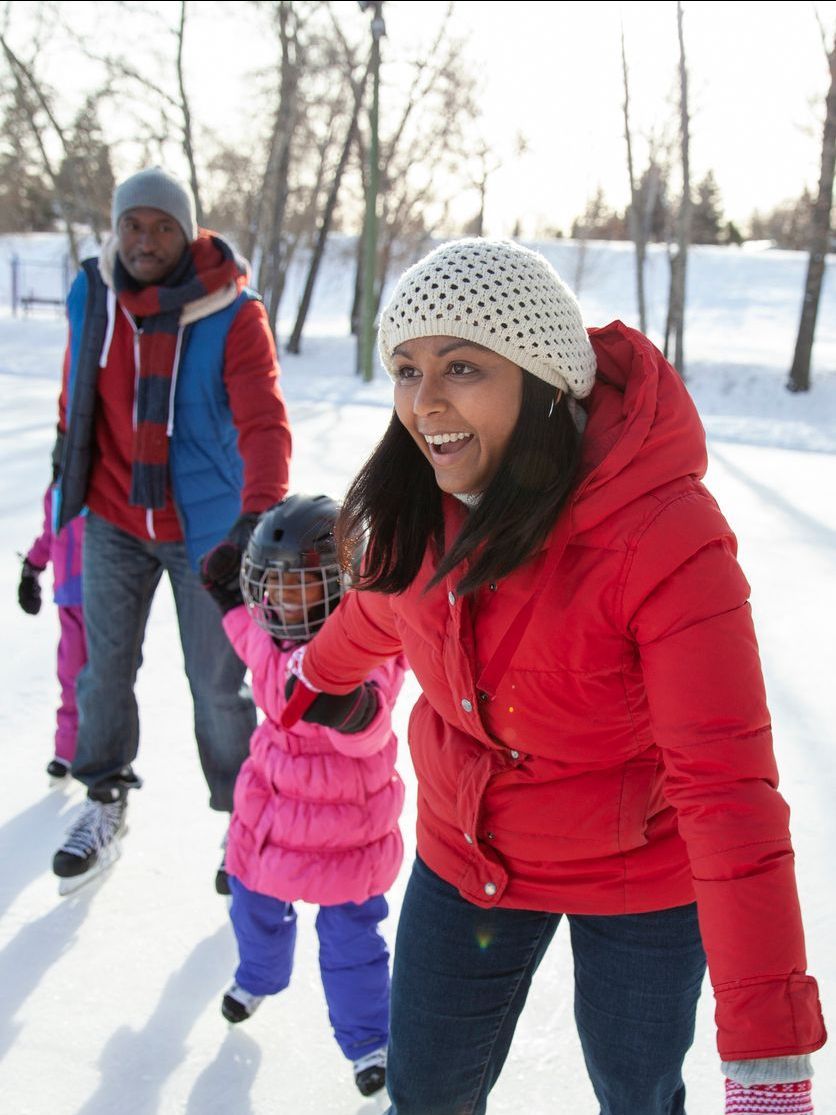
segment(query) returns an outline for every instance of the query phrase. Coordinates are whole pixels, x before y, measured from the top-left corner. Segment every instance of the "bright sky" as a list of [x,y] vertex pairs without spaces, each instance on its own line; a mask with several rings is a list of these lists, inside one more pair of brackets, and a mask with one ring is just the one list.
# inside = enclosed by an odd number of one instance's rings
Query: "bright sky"
[[[559,227],[565,232],[600,185],[611,205],[623,209],[628,196],[622,105],[620,26],[624,23],[631,83],[632,119],[638,170],[646,164],[647,140],[675,119],[678,55],[675,0],[618,3],[589,0],[456,0],[451,31],[464,40],[462,68],[479,75],[484,118],[472,124],[474,151],[487,139],[503,166],[489,180],[486,233],[508,235],[518,220],[526,237]],[[692,180],[696,183],[711,168],[720,186],[726,217],[745,224],[755,207],[763,210],[817,187],[824,99],[829,79],[816,9],[831,41],[836,25],[836,1],[747,2],[684,0],[685,32],[690,79]],[[243,145],[255,118],[241,109],[253,92],[252,70],[275,64],[275,46],[270,36],[259,36],[231,4],[191,4],[187,49],[187,82],[198,121],[238,135]],[[446,0],[386,0],[382,100],[402,72],[396,61],[430,47],[447,7]],[[71,0],[61,6],[79,33],[94,39],[102,13],[117,6]],[[361,42],[368,34],[369,19],[353,0],[334,0],[344,27],[355,29]],[[135,3],[134,8],[163,9],[171,24],[179,17],[179,2]],[[76,65],[64,65],[60,81],[69,98],[77,81]],[[35,5],[12,4],[18,34]],[[159,32],[136,44],[135,58],[166,39]],[[476,213],[476,196],[462,199],[463,220]],[[520,134],[528,142],[525,156],[515,153]],[[135,167],[116,166],[120,174]]]
[[[518,216],[528,236],[541,227],[568,226],[600,184],[612,204],[622,208],[627,199],[626,155],[623,134],[620,26],[624,22],[631,87],[632,127],[640,142],[639,163],[645,158],[647,137],[672,117],[679,53],[674,0],[639,3],[457,0],[455,26],[467,38],[467,57],[483,75],[484,130],[506,165],[493,178],[487,204],[488,233],[508,234]],[[829,79],[816,9],[832,41],[836,20],[836,2],[716,2],[684,0],[684,28],[689,71],[692,124],[691,163],[694,182],[712,168],[720,186],[727,216],[744,223],[754,208],[764,209],[817,185],[824,101]],[[430,0],[384,3],[389,38],[384,50],[394,53],[402,36],[407,39],[442,15],[447,4]],[[512,155],[519,131],[528,139],[529,153],[523,159]]]

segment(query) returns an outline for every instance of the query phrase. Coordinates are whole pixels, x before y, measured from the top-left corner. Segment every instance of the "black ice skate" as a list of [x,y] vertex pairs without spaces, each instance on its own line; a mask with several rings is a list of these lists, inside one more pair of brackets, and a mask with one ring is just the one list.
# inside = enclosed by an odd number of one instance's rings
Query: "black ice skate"
[[59,891],[61,895],[72,893],[98,876],[114,863],[121,853],[119,837],[125,830],[126,792],[114,787],[115,800],[105,801],[88,798],[79,818],[69,831],[64,844],[55,854],[53,861],[53,873],[60,878]]
[[353,1062],[354,1077],[356,1085],[361,1094],[365,1096],[372,1096],[384,1088],[386,1080],[386,1049],[382,1048],[374,1051]]
[[218,894],[228,897],[231,896],[231,892],[228,875],[226,868],[226,851],[228,836],[228,832],[224,834],[221,846],[223,851],[221,861],[215,876],[215,889]]
[[236,983],[234,981],[224,995],[221,1006],[221,1011],[224,1017],[231,1023],[240,1023],[250,1017],[256,1010],[263,1000],[264,996],[258,996],[250,993]]
[[55,784],[60,781],[63,782],[70,771],[70,763],[66,760],[54,756],[47,765],[46,772],[50,780],[50,784]]

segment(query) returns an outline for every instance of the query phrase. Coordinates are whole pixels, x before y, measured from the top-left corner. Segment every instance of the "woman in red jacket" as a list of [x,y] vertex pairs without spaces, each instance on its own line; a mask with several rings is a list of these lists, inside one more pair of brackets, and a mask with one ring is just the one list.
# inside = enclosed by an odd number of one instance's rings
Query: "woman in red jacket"
[[369,532],[363,581],[308,647],[298,675],[297,708],[317,690],[347,692],[385,657],[405,651],[423,691],[410,721],[410,746],[418,783],[417,859],[403,904],[396,946],[388,1078],[393,1115],[481,1114],[506,1057],[530,982],[562,916],[569,922],[575,966],[575,1014],[586,1063],[603,1115],[675,1115],[685,1110],[681,1065],[691,1041],[706,957],[714,991],[728,1112],[812,1112],[809,1055],[826,1041],[815,982],[807,968],[785,803],[780,795],[746,581],[737,563],[735,538],[701,479],[707,462],[703,429],[680,378],[646,337],[620,323],[585,331],[577,303],[543,256],[513,244],[466,239],[437,249],[403,275],[381,319],[380,355],[395,384],[395,415],[382,441],[350,488],[341,517],[344,537]]

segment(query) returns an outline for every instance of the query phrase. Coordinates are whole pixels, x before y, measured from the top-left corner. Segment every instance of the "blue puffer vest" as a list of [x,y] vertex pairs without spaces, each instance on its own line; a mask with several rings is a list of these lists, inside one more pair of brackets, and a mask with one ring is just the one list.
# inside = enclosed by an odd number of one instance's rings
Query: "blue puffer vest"
[[[241,306],[259,295],[247,288],[227,307],[185,328],[175,395],[174,420],[169,452],[169,472],[173,497],[184,534],[189,560],[196,570],[199,558],[222,538],[240,512],[244,465],[237,448],[237,437],[223,377],[226,334]],[[67,407],[67,428],[64,442],[56,522],[59,529],[83,509],[93,458],[98,367],[107,327],[107,289],[99,273],[96,259],[86,260],[69,293],[67,305],[70,328],[70,364]]]

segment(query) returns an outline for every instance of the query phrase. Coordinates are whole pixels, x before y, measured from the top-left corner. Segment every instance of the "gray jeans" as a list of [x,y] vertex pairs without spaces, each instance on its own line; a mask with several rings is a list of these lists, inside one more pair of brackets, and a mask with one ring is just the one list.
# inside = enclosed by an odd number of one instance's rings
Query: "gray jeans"
[[162,543],[140,540],[90,513],[85,530],[83,570],[83,605],[89,657],[76,682],[79,719],[77,750],[71,773],[89,788],[113,777],[136,758],[139,740],[139,718],[134,688],[142,657],[142,645],[152,600],[164,570],[168,575],[173,592],[186,671],[194,703],[194,723],[200,761],[210,792],[210,807],[231,812],[235,777],[248,752],[249,738],[256,725],[255,707],[249,691],[243,687],[245,668],[228,641],[222,627],[220,612],[189,565],[183,543]]

